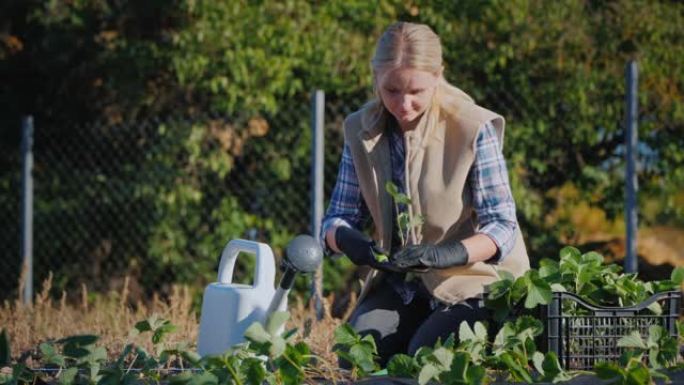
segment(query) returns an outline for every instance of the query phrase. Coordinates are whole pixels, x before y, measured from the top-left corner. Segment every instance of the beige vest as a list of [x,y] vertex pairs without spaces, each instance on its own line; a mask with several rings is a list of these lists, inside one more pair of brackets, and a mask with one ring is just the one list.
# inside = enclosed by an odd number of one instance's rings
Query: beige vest
[[[470,188],[466,188],[467,176],[475,158],[476,139],[480,128],[488,121],[492,121],[499,135],[499,142],[503,144],[504,120],[501,116],[474,104],[463,101],[448,109],[442,108],[437,125],[432,132],[426,133],[428,114],[424,115],[415,130],[405,133],[406,168],[405,172],[406,190],[412,201],[409,211],[411,215],[422,215],[424,219],[423,226],[412,234],[414,243],[435,243],[449,239],[463,239],[475,234],[478,224],[473,206]],[[392,238],[392,199],[385,189],[385,183],[391,180],[391,166],[389,146],[389,136],[385,134],[387,113],[378,113],[377,105],[371,104],[345,118],[344,125],[345,139],[349,146],[363,197],[372,217],[375,226],[374,237],[384,249],[390,250]],[[529,269],[529,261],[520,230],[516,229],[516,244],[510,254],[498,265],[479,262],[460,267],[441,269],[432,269],[421,275],[422,281],[431,294],[444,303],[452,304],[483,294],[486,285],[498,280],[497,270],[502,269],[508,271],[517,277]],[[371,280],[377,275],[375,270],[370,272],[360,296],[364,296],[371,287]]]

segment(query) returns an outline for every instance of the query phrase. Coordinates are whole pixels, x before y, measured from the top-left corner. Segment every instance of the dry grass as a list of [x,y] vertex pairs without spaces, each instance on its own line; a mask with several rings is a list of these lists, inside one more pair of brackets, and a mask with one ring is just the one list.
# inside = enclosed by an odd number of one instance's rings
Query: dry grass
[[0,310],[0,323],[10,336],[13,356],[35,349],[42,342],[80,334],[92,334],[100,336],[98,345],[106,347],[110,356],[118,355],[127,342],[134,342],[149,349],[153,346],[147,336],[129,337],[129,333],[134,327],[135,323],[156,314],[171,321],[178,329],[168,337],[168,344],[196,341],[198,321],[192,312],[192,296],[188,287],[174,286],[168,300],[162,300],[156,295],[148,302],[131,305],[129,301],[129,278],[125,279],[122,291],[92,295],[88,293],[87,287],[83,285],[79,294],[80,302],[67,301],[68,295],[63,291],[60,300],[51,299],[52,275],[42,284],[42,290],[35,296],[33,304],[27,305],[18,299],[14,301],[6,300]]
[[328,297],[323,299],[324,309],[324,315],[322,320],[316,321],[315,312],[310,303],[307,307],[298,297],[289,307],[291,317],[288,323],[288,328],[298,328],[298,338],[306,343],[318,358],[318,367],[321,372],[320,377],[331,379],[339,379],[340,371],[338,367],[337,356],[333,353],[334,335],[335,329],[341,324],[346,321],[351,311],[355,305],[355,297],[352,296],[348,309],[342,319],[332,317],[330,310],[334,298],[332,294]]
[[[167,299],[163,300],[155,295],[150,301],[131,304],[129,297],[129,278],[125,280],[123,287],[120,291],[106,294],[89,294],[86,287],[82,286],[78,301],[67,301],[68,295],[63,292],[59,300],[51,299],[52,279],[51,275],[43,284],[42,289],[31,305],[25,305],[19,300],[6,300],[0,309],[0,328],[4,328],[10,336],[12,353],[15,359],[22,355],[29,356],[41,342],[82,334],[92,334],[101,336],[97,344],[106,348],[110,359],[116,357],[127,343],[134,342],[144,347],[149,351],[154,351],[148,335],[133,337],[128,335],[137,322],[148,318],[154,314],[171,321],[177,329],[166,337],[166,346],[181,344],[194,350],[197,339],[199,322],[192,309],[193,296],[188,287],[175,286]],[[343,320],[331,316],[329,309],[333,300],[332,296],[324,299],[325,313],[323,320],[316,322],[313,310],[298,299],[291,301],[289,308],[291,315],[287,327],[298,329],[297,339],[305,341],[317,358],[318,376],[326,378],[340,377],[336,357],[332,351],[335,329]]]

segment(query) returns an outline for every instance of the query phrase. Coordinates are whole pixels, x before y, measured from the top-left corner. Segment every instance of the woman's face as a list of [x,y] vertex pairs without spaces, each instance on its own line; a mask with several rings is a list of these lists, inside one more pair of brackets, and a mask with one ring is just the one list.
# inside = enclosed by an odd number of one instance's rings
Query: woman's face
[[419,119],[428,107],[431,101],[439,79],[440,74],[436,74],[432,72],[405,67],[401,67],[380,74],[377,80],[377,85],[383,104],[396,119],[403,131],[412,130],[418,122]]

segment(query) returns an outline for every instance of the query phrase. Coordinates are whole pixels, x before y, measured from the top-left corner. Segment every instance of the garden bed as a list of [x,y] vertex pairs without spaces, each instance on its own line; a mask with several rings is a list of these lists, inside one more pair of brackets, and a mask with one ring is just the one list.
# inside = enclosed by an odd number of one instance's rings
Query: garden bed
[[[678,318],[667,306],[675,298],[663,293],[679,286],[684,278],[684,268],[675,269],[669,280],[644,283],[612,266],[605,266],[597,253],[581,254],[573,248],[562,250],[560,261],[542,261],[540,270],[531,270],[522,277],[514,278],[505,274],[493,285],[485,301],[494,311],[495,321],[501,324],[494,336],[487,333],[489,329],[483,323],[461,324],[457,335],[430,347],[422,347],[414,356],[394,355],[385,368],[378,367],[374,340],[369,336],[361,336],[348,325],[327,315],[321,323],[313,321],[313,312],[298,302],[293,303],[292,313],[276,312],[266,325],[255,323],[246,331],[247,342],[220,356],[198,357],[193,343],[182,342],[177,333],[188,335],[162,316],[153,314],[127,328],[132,330],[112,350],[112,343],[95,335],[41,338],[34,347],[12,356],[8,337],[19,330],[29,336],[38,324],[48,330],[56,315],[73,320],[73,327],[92,312],[104,313],[102,308],[85,303],[71,314],[63,301],[53,310],[45,293],[37,305],[28,309],[17,303],[13,307],[6,303],[2,317],[4,327],[14,327],[4,331],[0,343],[0,383],[39,382],[72,384],[83,383],[115,384],[128,383],[211,384],[215,383],[264,384],[336,383],[341,384],[513,384],[532,383],[599,384],[622,378],[632,378],[630,384],[664,383],[658,374],[666,372],[674,383],[684,383],[682,371],[667,371],[683,364],[680,354],[681,332],[668,326]],[[554,292],[562,291],[577,294],[597,308],[607,306],[617,297],[621,309],[638,308],[654,320],[668,320],[662,324],[651,322],[638,328],[620,330],[612,347],[619,348],[620,357],[604,357],[614,362],[597,364],[588,372],[569,371],[558,351],[546,349],[542,343],[555,335],[543,334],[548,319],[538,317],[540,306],[553,304]],[[559,313],[586,317],[587,310],[574,305]],[[157,308],[174,317],[179,317],[179,310],[171,304]],[[350,372],[337,368],[338,356],[352,363]],[[665,305],[646,300],[655,294],[665,299]],[[123,298],[114,298],[114,308],[125,308]],[[98,314],[98,322],[114,315]],[[133,314],[124,310],[124,314],[129,320]],[[36,367],[45,367],[45,371],[30,370]],[[120,325],[110,319],[108,325]],[[281,334],[284,323],[287,331]]]

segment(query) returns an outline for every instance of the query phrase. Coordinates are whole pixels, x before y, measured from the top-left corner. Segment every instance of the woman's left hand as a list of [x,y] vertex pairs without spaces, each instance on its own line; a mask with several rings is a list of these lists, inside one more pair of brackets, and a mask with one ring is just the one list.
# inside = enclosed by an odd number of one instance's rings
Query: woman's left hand
[[397,253],[390,257],[390,261],[398,267],[403,268],[421,267],[444,268],[455,266],[462,266],[468,264],[468,253],[461,241],[448,241],[437,245],[425,244],[408,246],[401,250]]

